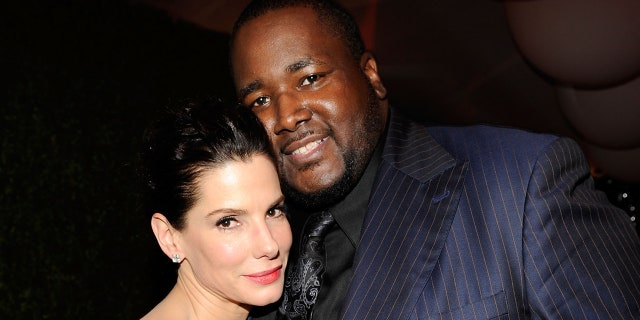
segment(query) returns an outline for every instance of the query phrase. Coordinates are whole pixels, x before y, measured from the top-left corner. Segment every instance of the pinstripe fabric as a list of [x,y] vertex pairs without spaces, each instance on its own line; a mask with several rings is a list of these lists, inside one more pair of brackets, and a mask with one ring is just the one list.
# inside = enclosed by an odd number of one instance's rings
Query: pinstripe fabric
[[604,194],[594,191],[588,167],[578,146],[571,140],[548,135],[532,134],[517,130],[478,126],[461,128],[445,127],[426,128],[406,120],[392,110],[389,132],[363,228],[362,237],[354,262],[354,277],[342,311],[344,319],[640,319],[640,242],[625,213],[609,205]]

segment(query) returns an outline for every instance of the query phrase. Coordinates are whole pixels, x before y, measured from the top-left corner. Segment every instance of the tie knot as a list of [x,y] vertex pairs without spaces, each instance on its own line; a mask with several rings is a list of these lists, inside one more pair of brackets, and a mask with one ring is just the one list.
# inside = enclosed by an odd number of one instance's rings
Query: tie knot
[[305,226],[305,230],[304,234],[310,237],[324,237],[327,233],[335,221],[333,217],[330,212],[326,211],[322,211],[314,214],[310,216]]

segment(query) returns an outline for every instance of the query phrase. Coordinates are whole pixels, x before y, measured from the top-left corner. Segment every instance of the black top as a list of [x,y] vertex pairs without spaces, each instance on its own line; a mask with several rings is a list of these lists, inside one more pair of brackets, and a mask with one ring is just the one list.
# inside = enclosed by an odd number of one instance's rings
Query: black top
[[316,320],[323,319],[338,319],[341,308],[349,287],[352,274],[352,265],[356,250],[359,244],[360,234],[367,209],[369,197],[380,159],[382,148],[378,147],[367,167],[362,178],[351,193],[342,201],[335,206],[329,209],[336,221],[334,225],[325,238],[325,249],[327,256],[326,270],[324,274],[318,298],[314,307],[312,319]]

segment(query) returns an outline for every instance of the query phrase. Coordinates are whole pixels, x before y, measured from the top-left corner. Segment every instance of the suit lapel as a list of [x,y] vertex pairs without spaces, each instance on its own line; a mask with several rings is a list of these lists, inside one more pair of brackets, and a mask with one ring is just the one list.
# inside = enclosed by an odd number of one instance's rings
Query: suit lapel
[[437,261],[453,220],[460,196],[459,187],[466,171],[466,163],[458,164],[442,147],[433,140],[424,127],[409,122],[392,112],[390,125],[382,160],[378,170],[357,254],[354,260],[354,276],[343,309],[342,319],[407,319],[431,272]]

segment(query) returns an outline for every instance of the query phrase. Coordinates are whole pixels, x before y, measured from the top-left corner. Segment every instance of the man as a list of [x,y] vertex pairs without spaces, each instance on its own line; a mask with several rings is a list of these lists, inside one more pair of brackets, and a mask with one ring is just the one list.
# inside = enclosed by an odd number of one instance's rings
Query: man
[[[640,242],[625,213],[610,205],[603,194],[594,190],[587,163],[578,146],[569,139],[514,130],[479,126],[460,128],[423,126],[410,120],[391,107],[373,55],[365,51],[353,19],[326,1],[270,1],[251,2],[236,23],[231,41],[232,72],[240,101],[258,115],[268,131],[275,151],[287,201],[291,203],[294,234],[299,234],[307,216],[317,212],[329,212],[336,222],[325,237],[326,265],[317,299],[305,301],[314,310],[299,316],[317,319],[365,319],[614,318],[621,319],[640,318]],[[286,296],[279,312],[289,314],[293,309]]]

